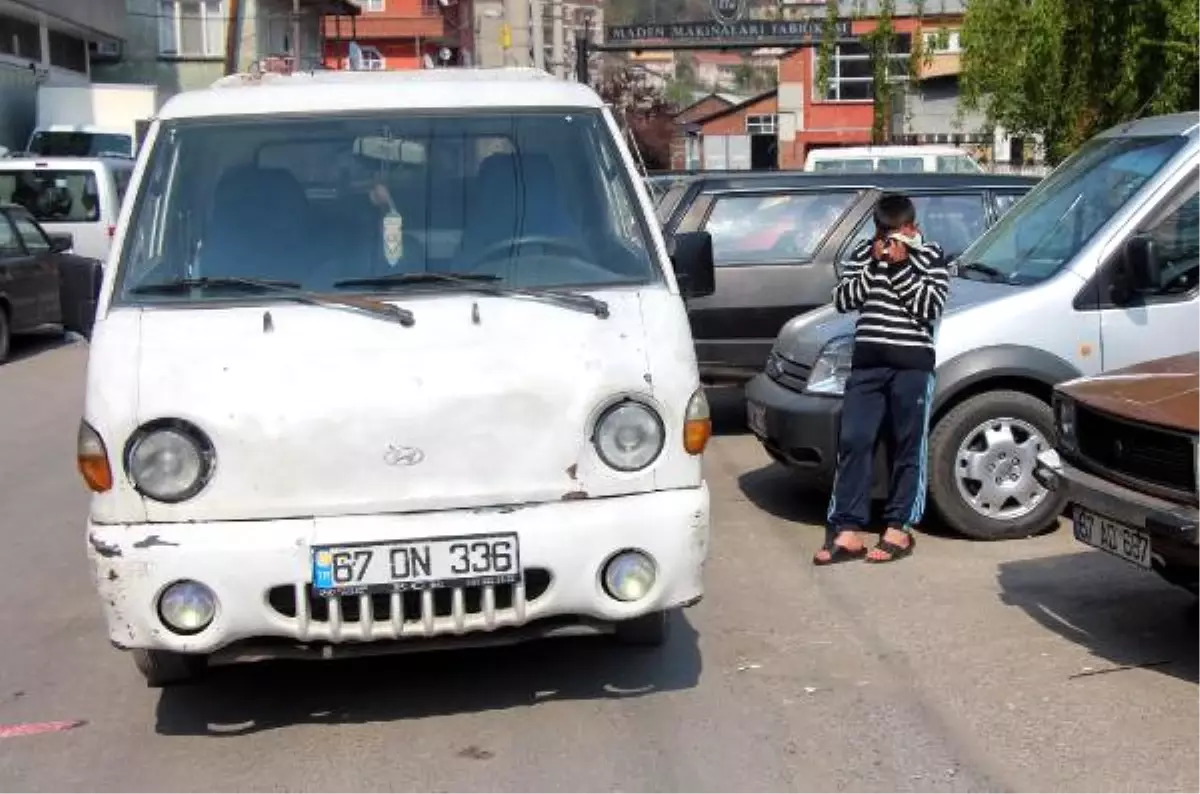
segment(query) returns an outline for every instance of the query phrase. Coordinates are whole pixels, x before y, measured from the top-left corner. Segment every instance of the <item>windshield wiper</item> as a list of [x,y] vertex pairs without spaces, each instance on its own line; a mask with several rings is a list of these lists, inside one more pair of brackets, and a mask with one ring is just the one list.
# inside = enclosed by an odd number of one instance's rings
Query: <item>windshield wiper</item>
[[989,280],[993,282],[1003,282],[1007,281],[1007,276],[1001,271],[991,266],[977,262],[973,262],[958,267],[958,273],[963,274],[972,272],[981,274]]
[[504,286],[496,284],[502,277],[490,274],[477,274],[420,272],[386,274],[377,276],[346,279],[333,283],[338,288],[361,286],[372,287],[403,286],[425,284],[449,284],[471,291],[491,296],[518,296],[555,303],[572,308],[589,311],[604,320],[610,315],[607,302],[583,293],[552,290],[539,291]]
[[181,278],[135,286],[128,290],[134,294],[178,294],[197,288],[231,289],[245,291],[271,293],[287,299],[314,305],[336,308],[347,308],[398,322],[403,326],[410,327],[415,321],[412,311],[383,302],[366,299],[320,294],[303,289],[299,283],[238,277],[198,277],[194,278]]

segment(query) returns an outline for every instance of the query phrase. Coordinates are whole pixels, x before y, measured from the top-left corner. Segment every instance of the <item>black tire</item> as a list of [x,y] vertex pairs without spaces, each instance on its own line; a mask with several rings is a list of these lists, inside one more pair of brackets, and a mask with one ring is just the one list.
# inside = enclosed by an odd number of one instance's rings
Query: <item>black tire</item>
[[157,688],[190,682],[200,677],[207,667],[207,658],[202,655],[181,654],[173,652],[157,650],[135,649],[132,653],[136,667],[141,672],[149,687]]
[[6,307],[0,302],[0,364],[3,364],[8,358],[11,347],[11,328]]
[[631,620],[618,622],[615,626],[615,639],[623,645],[643,647],[659,647],[666,643],[670,633],[670,612],[661,611],[647,614]]
[[[977,427],[993,419],[1011,418],[1027,423],[1040,433],[1048,447],[1054,443],[1055,436],[1052,410],[1049,405],[1033,396],[1021,392],[1003,390],[981,393],[957,405],[939,420],[933,429],[929,439],[930,500],[937,513],[948,526],[969,538],[986,541],[1020,539],[1041,533],[1055,526],[1065,504],[1065,494],[1048,492],[1034,509],[1018,517],[999,519],[979,513],[960,494],[957,482],[957,456],[960,446]],[[1021,460],[1022,471],[1032,477],[1033,460]]]

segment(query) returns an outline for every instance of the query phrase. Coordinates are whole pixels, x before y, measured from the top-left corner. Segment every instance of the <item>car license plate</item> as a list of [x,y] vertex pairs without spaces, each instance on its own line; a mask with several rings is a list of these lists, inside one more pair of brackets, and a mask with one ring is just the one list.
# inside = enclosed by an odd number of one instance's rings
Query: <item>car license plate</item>
[[518,537],[515,533],[458,537],[408,540],[373,544],[353,544],[313,547],[312,552],[314,589],[323,596],[517,583],[521,578]]
[[766,428],[765,407],[751,402],[747,402],[747,423],[750,430],[756,435],[760,437],[766,437],[767,433]]
[[1131,527],[1115,522],[1077,506],[1073,512],[1074,536],[1081,542],[1104,551],[1146,569],[1151,567],[1150,555],[1151,544],[1149,535]]

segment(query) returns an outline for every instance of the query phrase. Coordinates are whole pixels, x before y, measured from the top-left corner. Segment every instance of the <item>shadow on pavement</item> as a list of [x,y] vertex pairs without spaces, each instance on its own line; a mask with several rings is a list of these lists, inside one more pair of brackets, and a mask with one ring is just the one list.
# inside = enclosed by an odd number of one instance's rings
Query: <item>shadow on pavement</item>
[[758,469],[741,474],[738,478],[738,486],[747,499],[760,509],[780,519],[801,523],[824,525],[829,499],[828,492],[808,486],[793,472],[781,465],[772,463]]
[[352,724],[395,721],[525,707],[552,701],[634,698],[654,693],[689,689],[697,685],[702,667],[697,633],[683,614],[675,612],[668,644],[658,649],[624,648],[606,637],[561,638],[497,648],[446,651],[334,661],[267,662],[214,668],[201,683],[164,689],[157,708],[157,732],[162,735],[240,736],[300,724]]
[[714,434],[720,436],[735,436],[748,434],[749,430],[746,424],[746,412],[743,389],[739,386],[707,387],[706,392],[712,417]]
[[1141,571],[1099,552],[1083,551],[1076,553],[1001,563],[998,575],[1002,603],[1018,607],[1043,626],[1084,647],[1112,664],[1097,667],[1096,673],[1112,667],[1145,667],[1195,683],[1198,679],[1198,653],[1197,598],[1159,578],[1156,574]]
[[15,363],[22,360],[31,358],[46,352],[74,344],[75,340],[73,336],[60,333],[46,332],[14,336],[11,340],[11,345],[8,359],[6,363]]

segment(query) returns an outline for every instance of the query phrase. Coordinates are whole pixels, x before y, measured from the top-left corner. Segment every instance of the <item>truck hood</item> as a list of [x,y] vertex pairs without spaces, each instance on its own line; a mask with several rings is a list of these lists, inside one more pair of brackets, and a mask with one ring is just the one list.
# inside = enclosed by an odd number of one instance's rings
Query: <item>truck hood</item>
[[[823,347],[833,338],[854,335],[857,313],[839,314],[833,306],[829,304],[817,310],[793,318],[781,330],[776,341],[776,353],[798,364],[810,366],[815,362]],[[953,278],[949,297],[943,316],[943,321],[970,307],[1004,297],[1022,289],[1023,287]]]
[[1194,433],[1200,432],[1200,353],[1190,353],[1155,360],[1101,375],[1073,380],[1059,386],[1060,391],[1081,403],[1106,413],[1133,420]]
[[[593,497],[654,490],[657,463],[639,475],[616,475],[601,462],[588,439],[597,413],[620,395],[636,395],[657,406],[642,317],[643,291],[627,289],[595,294],[609,302],[610,318],[532,300],[462,295],[405,296],[401,301],[417,318],[412,327],[338,308],[298,305],[138,310],[138,345],[129,379],[137,384],[128,413],[137,420],[101,430],[114,460],[137,425],[168,416],[191,421],[212,439],[216,456],[213,478],[197,496],[177,506],[143,500],[146,521],[181,521],[297,517],[464,508]],[[96,380],[104,409],[115,404],[110,382],[127,379],[115,374]],[[660,407],[668,438],[681,437],[683,417]],[[106,348],[95,368],[116,356],[102,326],[96,342]],[[670,457],[674,445],[668,444],[659,462]],[[130,505],[130,492],[113,504]],[[117,487],[133,491],[122,476]]]

